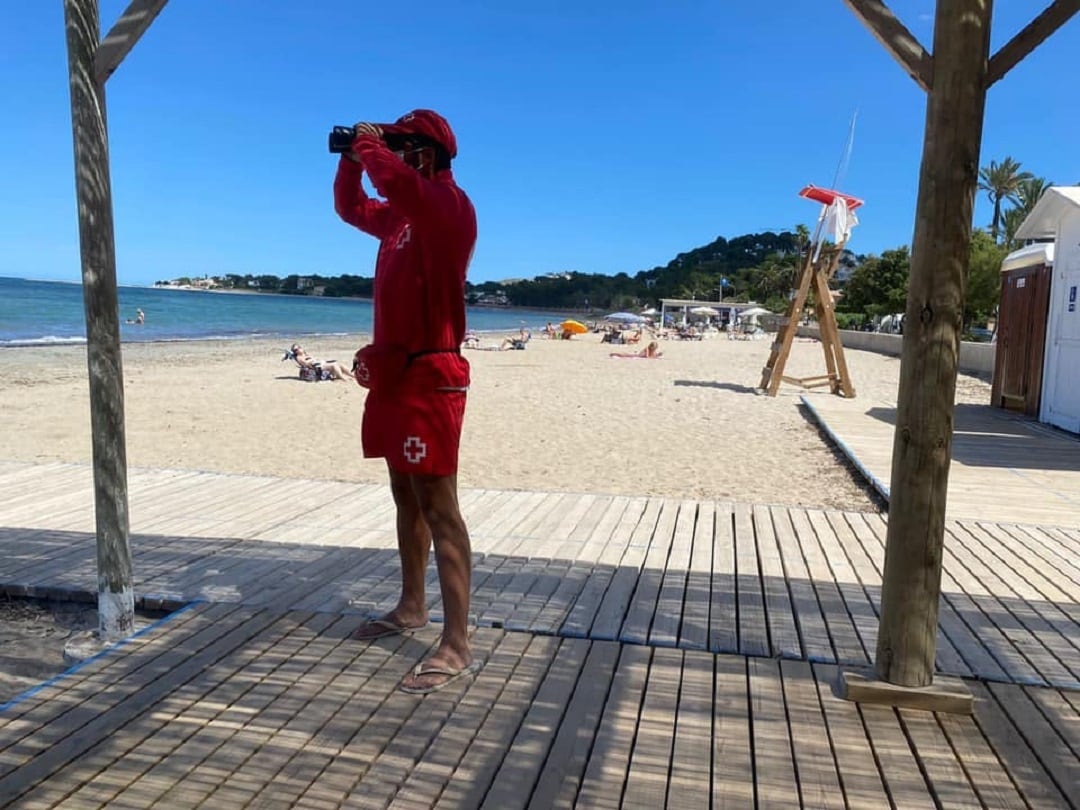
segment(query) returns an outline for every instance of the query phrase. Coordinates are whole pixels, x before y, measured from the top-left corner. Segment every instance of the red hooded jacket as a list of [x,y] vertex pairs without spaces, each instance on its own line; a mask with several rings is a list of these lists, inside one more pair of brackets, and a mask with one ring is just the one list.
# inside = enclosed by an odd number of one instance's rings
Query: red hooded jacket
[[[335,210],[344,221],[381,240],[375,271],[373,344],[398,346],[413,352],[436,349],[458,349],[463,341],[466,327],[464,296],[466,273],[477,235],[475,210],[467,196],[456,184],[449,169],[438,172],[433,179],[427,179],[403,162],[376,136],[360,136],[353,145],[359,163],[342,156],[334,183]],[[385,202],[369,197],[361,186],[361,177],[364,170]]]

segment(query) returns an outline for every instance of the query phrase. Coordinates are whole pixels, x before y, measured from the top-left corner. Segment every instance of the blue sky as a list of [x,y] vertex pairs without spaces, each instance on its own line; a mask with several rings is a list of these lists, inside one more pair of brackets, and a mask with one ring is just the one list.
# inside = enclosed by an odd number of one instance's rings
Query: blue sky
[[[867,200],[850,247],[868,254],[911,242],[926,96],[839,0],[791,0],[770,5],[747,3],[569,0],[321,4],[283,0],[172,0],[107,85],[119,282],[136,285],[184,275],[260,272],[372,275],[376,243],[338,220],[332,209],[331,186],[336,161],[325,148],[331,124],[390,120],[421,105],[442,111],[455,127],[461,149],[454,172],[477,206],[481,232],[469,278],[475,282],[564,271],[634,274],[718,237],[813,223],[818,207],[795,196],[803,184],[831,185],[842,155],[852,114],[858,109],[854,146],[841,188]],[[79,280],[78,250],[62,1],[7,2],[0,34],[0,96],[5,114],[0,133],[0,275]],[[981,163],[1011,155],[1025,168],[1058,183],[1080,183],[1079,112],[1063,95],[1080,49],[1080,19],[1073,19],[990,91]],[[998,48],[1046,4],[998,0],[993,41]],[[895,0],[889,5],[930,50],[933,1]],[[117,19],[127,2],[101,1],[103,31]],[[976,223],[987,224],[990,205],[980,196]]]

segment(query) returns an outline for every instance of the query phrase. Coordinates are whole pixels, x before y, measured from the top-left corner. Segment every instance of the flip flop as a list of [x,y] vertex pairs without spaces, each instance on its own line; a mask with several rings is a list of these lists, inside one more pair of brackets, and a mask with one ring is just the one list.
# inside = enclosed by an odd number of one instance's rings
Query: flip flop
[[443,677],[446,679],[423,686],[408,686],[403,683],[398,686],[400,690],[407,693],[423,695],[432,693],[441,689],[464,677],[473,675],[480,671],[481,667],[479,662],[475,661],[463,668],[457,669],[436,665],[427,664],[423,662],[417,664],[410,674],[415,678],[434,675]]
[[362,641],[371,641],[386,637],[409,633],[422,627],[424,625],[413,627],[404,625],[388,617],[370,619],[349,634],[348,639]]

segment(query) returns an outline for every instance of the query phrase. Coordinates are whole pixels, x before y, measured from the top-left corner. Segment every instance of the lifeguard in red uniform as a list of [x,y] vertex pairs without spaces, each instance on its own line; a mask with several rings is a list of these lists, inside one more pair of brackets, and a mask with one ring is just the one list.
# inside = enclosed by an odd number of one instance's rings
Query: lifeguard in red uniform
[[[369,640],[422,627],[429,621],[424,586],[429,549],[434,544],[446,622],[437,650],[403,679],[403,691],[429,693],[475,670],[467,634],[471,565],[470,541],[457,501],[458,450],[469,379],[469,364],[459,351],[465,335],[464,285],[477,233],[474,208],[464,191],[456,184],[450,166],[457,153],[456,139],[447,121],[434,111],[421,109],[406,114],[393,124],[357,123],[351,151],[342,155],[334,184],[335,209],[344,221],[381,240],[375,269],[373,341],[357,353],[355,369],[358,382],[368,387],[362,430],[364,456],[386,458],[395,506],[403,591],[396,607],[384,616],[373,617],[353,633],[354,639]],[[360,184],[364,171],[382,199],[369,198]]]

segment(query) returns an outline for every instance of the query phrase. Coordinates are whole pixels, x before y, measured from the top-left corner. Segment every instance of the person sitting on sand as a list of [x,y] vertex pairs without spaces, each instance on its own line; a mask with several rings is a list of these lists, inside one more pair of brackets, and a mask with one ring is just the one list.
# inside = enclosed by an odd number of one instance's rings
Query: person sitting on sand
[[644,348],[638,352],[634,353],[611,353],[609,357],[633,359],[659,359],[663,354],[658,348],[658,342],[652,341]]
[[462,345],[463,348],[474,349],[480,348],[480,339],[478,334],[474,330],[470,330],[465,333]]
[[328,361],[320,361],[311,357],[298,343],[294,343],[286,355],[292,359],[303,369],[307,369],[313,372],[315,381],[326,380],[355,380],[352,371],[341,362],[332,360]]
[[500,346],[500,350],[505,350],[510,349],[521,350],[525,349],[525,346],[531,338],[531,333],[526,327],[521,327],[518,337],[509,336],[504,339]]

